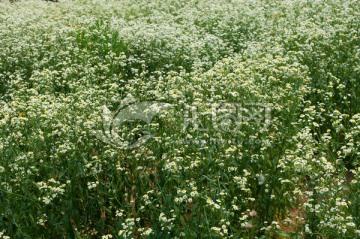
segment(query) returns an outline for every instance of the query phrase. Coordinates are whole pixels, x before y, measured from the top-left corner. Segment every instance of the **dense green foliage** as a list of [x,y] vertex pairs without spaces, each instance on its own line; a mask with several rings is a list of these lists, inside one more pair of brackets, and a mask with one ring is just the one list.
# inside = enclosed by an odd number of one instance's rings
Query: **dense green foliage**
[[[306,1],[302,0],[188,0],[145,1],[123,0],[114,1],[92,0],[63,1],[54,3],[31,0],[0,4],[0,238],[270,238],[358,238],[360,233],[360,5],[357,0]],[[131,100],[132,105],[151,101],[154,116],[150,121],[128,120],[118,125],[127,105],[123,99]],[[137,147],[125,146],[143,137],[145,132],[152,136]],[[111,137],[106,142],[99,132]]]

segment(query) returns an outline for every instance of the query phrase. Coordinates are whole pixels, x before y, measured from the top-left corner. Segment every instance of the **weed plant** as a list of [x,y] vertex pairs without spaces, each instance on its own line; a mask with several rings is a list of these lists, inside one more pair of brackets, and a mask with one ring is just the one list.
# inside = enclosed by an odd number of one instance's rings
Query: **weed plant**
[[[306,1],[302,0],[189,0],[143,1],[63,0],[57,3],[31,0],[0,3],[0,238],[284,238],[360,238],[360,232],[360,21],[360,4],[355,0]],[[148,110],[155,112],[151,120],[129,120],[116,125],[124,116],[125,98],[134,103],[153,102]],[[100,132],[109,137],[107,141],[98,136]],[[150,134],[145,143],[138,140]],[[136,141],[141,143],[130,147]]]

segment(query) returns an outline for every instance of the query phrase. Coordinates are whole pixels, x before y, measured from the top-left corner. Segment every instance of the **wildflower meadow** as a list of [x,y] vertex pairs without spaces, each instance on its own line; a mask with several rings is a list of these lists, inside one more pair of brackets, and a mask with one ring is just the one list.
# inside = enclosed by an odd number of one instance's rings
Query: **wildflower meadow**
[[358,0],[62,0],[56,2],[37,0],[0,0],[0,238],[34,239],[38,238],[117,239],[127,238],[172,239],[221,238],[248,239],[259,238],[349,239],[360,238],[360,6]]

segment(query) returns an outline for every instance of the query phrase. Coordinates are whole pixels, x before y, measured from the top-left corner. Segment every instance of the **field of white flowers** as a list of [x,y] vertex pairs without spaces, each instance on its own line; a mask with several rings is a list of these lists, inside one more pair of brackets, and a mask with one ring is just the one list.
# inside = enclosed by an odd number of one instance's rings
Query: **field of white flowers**
[[360,238],[360,5],[358,0],[186,0],[63,0],[57,3],[34,0],[24,1],[0,2],[0,238],[151,238],[155,239],[178,238],[307,238]]

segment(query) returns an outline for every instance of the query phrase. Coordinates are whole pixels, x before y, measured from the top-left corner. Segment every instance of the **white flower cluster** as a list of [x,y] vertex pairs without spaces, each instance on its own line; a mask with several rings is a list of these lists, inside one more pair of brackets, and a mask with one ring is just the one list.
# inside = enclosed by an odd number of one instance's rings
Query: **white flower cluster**
[[65,190],[66,184],[62,184],[58,181],[56,181],[53,177],[46,182],[41,181],[36,183],[39,189],[44,196],[42,198],[38,198],[41,199],[45,204],[49,204],[49,203],[60,195],[64,194]]

